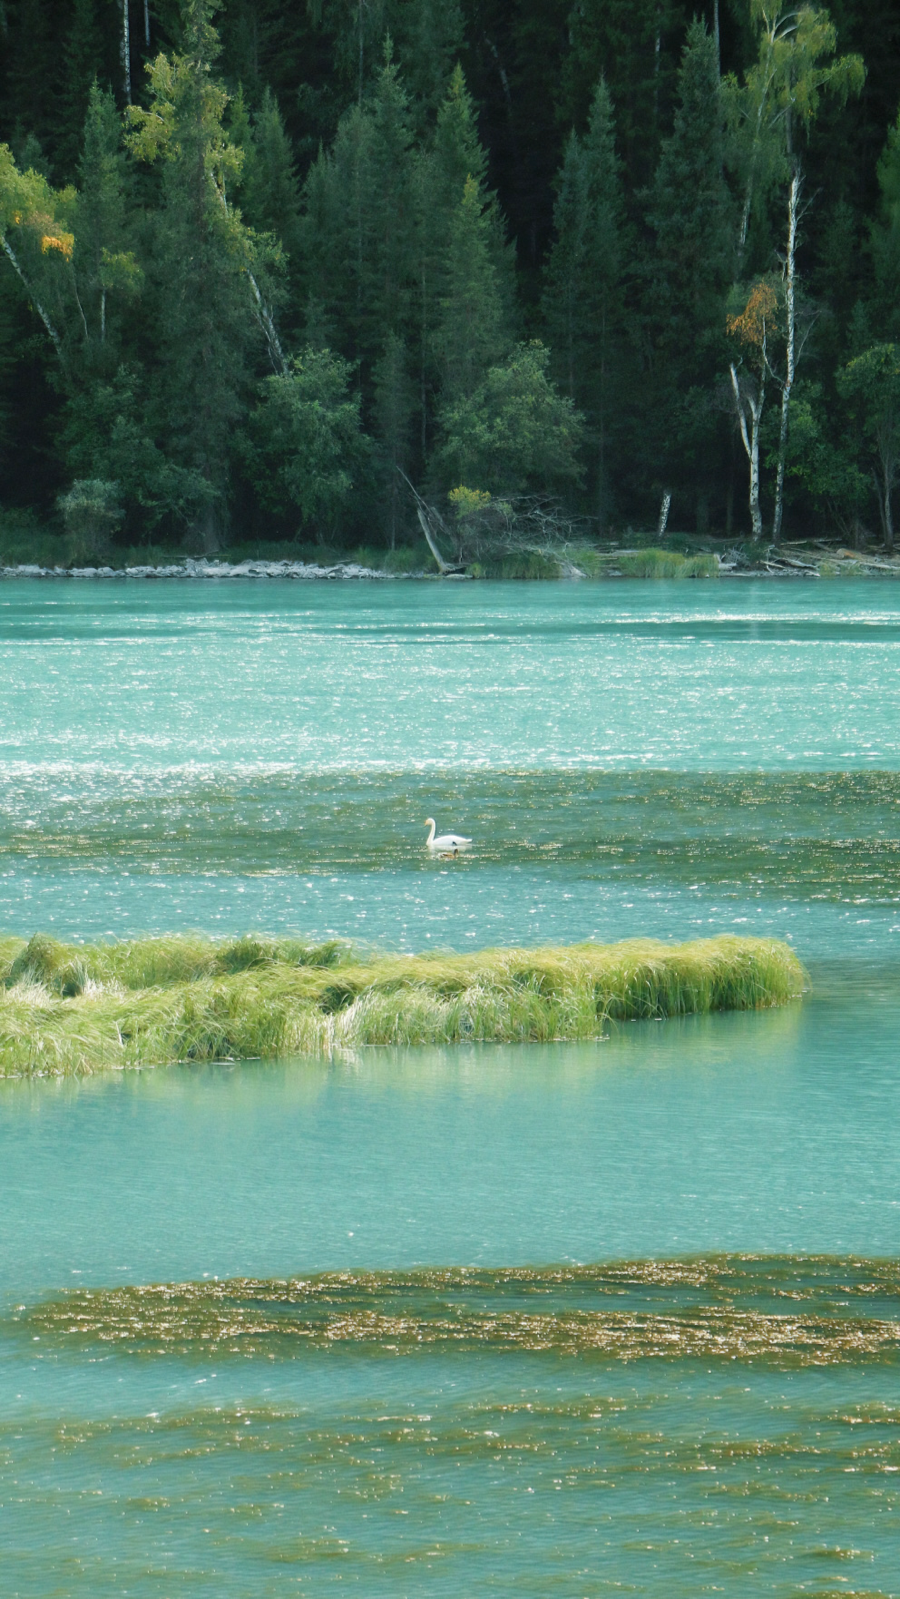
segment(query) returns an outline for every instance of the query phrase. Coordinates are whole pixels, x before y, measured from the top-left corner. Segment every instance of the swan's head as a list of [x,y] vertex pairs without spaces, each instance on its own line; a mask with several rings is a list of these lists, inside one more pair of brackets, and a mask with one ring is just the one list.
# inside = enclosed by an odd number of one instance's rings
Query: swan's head
[[433,818],[426,818],[424,824],[427,827],[435,828],[436,824]]

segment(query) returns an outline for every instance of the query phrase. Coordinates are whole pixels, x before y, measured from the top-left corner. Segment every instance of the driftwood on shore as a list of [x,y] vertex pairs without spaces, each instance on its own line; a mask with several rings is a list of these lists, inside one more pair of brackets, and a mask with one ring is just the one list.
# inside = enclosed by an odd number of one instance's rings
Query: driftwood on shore
[[[313,562],[294,560],[180,558],[163,565],[135,564],[122,567],[43,565],[32,563],[0,565],[0,580],[97,579],[101,580],[214,579],[293,580],[309,582],[354,580],[381,581],[483,575],[476,563],[483,561],[490,570],[489,545],[496,564],[509,555],[540,557],[534,571],[512,572],[516,576],[581,579],[594,578],[694,576],[757,577],[792,579],[864,575],[900,578],[900,556],[814,543],[767,547],[761,554],[737,545],[723,552],[708,552],[685,557],[675,550],[593,543],[586,539],[562,538],[543,503],[528,506],[529,529],[501,539],[469,537],[471,548],[460,548],[465,530],[456,538],[435,506],[425,500],[409,484],[416,501],[418,519],[438,572],[433,571],[423,550],[423,567],[411,572],[394,572],[353,561]],[[453,561],[442,554],[439,538],[447,549],[457,548]]]
[[437,534],[442,533],[448,542],[452,542],[442,516],[435,506],[426,501],[416,489],[405,473],[398,466],[397,470],[407,485],[414,499],[418,520],[429,549],[442,576],[459,574],[465,569],[458,564],[447,562],[441,552],[437,539]]

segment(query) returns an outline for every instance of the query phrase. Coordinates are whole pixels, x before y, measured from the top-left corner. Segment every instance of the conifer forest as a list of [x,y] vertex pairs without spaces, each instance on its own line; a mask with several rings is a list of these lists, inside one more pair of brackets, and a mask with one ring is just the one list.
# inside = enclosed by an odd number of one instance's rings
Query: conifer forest
[[479,529],[482,542],[518,516],[605,539],[663,523],[715,539],[777,541],[821,534],[893,547],[900,444],[900,12],[893,0],[784,4],[774,0],[161,0],[0,0],[0,534],[58,540],[86,560],[126,544],[209,554],[240,541],[402,552],[421,537],[419,511],[432,506],[440,526]]

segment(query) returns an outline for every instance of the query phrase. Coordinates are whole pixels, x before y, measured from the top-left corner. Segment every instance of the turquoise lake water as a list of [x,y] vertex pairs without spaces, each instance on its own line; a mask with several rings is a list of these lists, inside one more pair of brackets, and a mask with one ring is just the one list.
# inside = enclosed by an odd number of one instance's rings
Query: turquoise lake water
[[[900,1321],[900,590],[878,582],[719,583],[507,584],[9,583],[0,584],[0,930],[87,939],[169,930],[292,930],[404,949],[738,931],[788,936],[813,973],[812,997],[783,1011],[620,1027],[601,1045],[366,1052],[331,1062],[296,1061],[0,1084],[0,1591],[5,1595],[226,1599],[350,1589],[364,1595],[758,1595],[900,1595],[900,1368],[895,1330],[875,1349],[868,1332]],[[724,1254],[728,1288],[606,1289],[596,1305],[553,1271],[628,1260],[641,1283],[656,1261],[692,1261]],[[337,1271],[358,1319],[313,1339],[286,1282]],[[195,1282],[201,1309],[167,1321],[103,1291]],[[818,1354],[750,1347],[762,1314],[806,1314]],[[466,860],[434,862],[423,851],[425,815],[475,838]],[[473,1288],[397,1288],[396,1272],[462,1266],[482,1272]],[[210,1332],[202,1295],[218,1279],[254,1279],[232,1293],[228,1335]],[[777,1287],[761,1302],[749,1256],[778,1257]],[[697,1351],[696,1314],[715,1300],[723,1331]],[[509,1311],[508,1269],[521,1271],[532,1309]],[[807,1290],[808,1255],[826,1257],[827,1289]],[[446,1331],[446,1305],[462,1293],[467,1330]],[[637,1343],[611,1354],[616,1311]]]

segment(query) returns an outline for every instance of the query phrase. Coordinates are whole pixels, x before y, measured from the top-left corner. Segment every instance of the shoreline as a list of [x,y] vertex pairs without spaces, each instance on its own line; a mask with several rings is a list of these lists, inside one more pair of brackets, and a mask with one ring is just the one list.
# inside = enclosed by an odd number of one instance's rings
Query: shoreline
[[[424,569],[406,572],[393,572],[349,561],[324,564],[304,561],[249,559],[238,562],[200,558],[184,558],[164,565],[96,566],[42,566],[34,562],[0,566],[0,580],[189,581],[250,579],[312,582],[375,581],[478,582],[480,574],[460,571],[444,574]],[[708,581],[712,577],[746,579],[815,579],[847,576],[900,578],[900,557],[873,556],[843,549],[790,555],[773,553],[761,561],[732,561],[715,554],[718,572],[688,576],[687,581]],[[655,572],[640,577],[616,567],[617,559],[638,554],[637,550],[597,552],[597,563],[603,570],[585,570],[575,560],[560,554],[558,576],[520,577],[516,581],[651,581],[658,578]]]
[[208,579],[252,578],[259,579],[284,578],[308,581],[361,580],[397,580],[412,576],[424,578],[431,575],[424,572],[412,574],[396,574],[351,563],[339,563],[332,566],[322,566],[312,563],[282,561],[244,561],[237,563],[187,558],[179,562],[161,566],[138,565],[121,568],[102,567],[44,567],[34,564],[22,564],[15,566],[0,566],[0,579],[92,579],[97,580],[156,579]]

